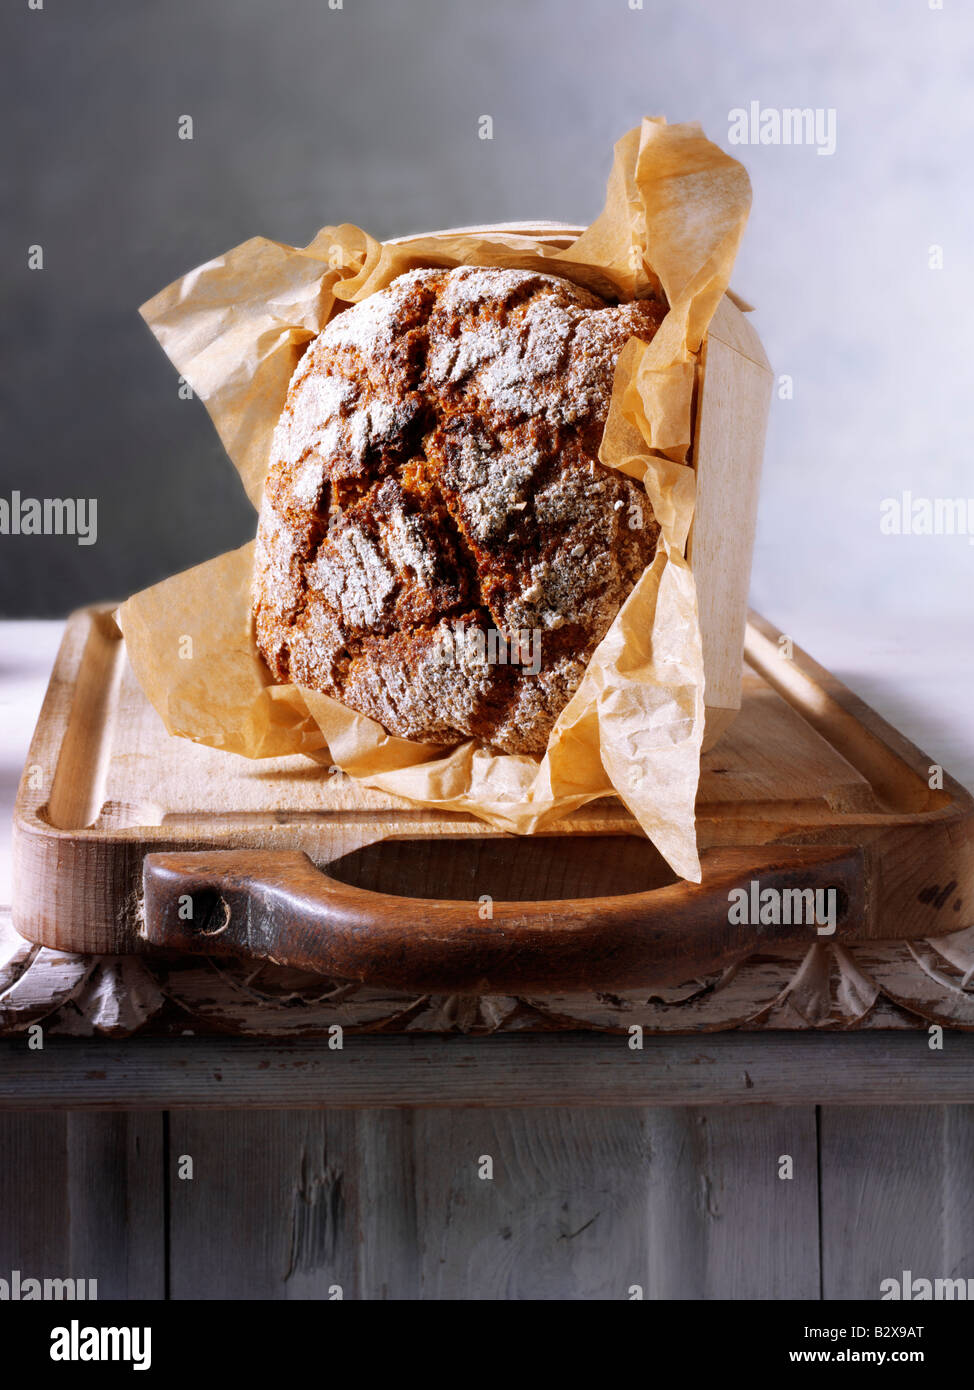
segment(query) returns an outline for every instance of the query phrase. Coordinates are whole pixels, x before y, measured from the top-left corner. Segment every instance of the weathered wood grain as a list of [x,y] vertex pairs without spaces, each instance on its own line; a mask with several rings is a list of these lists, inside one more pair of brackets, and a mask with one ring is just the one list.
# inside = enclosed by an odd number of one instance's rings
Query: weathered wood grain
[[162,1119],[160,1114],[34,1113],[0,1113],[0,1273],[6,1279],[15,1268],[25,1277],[96,1279],[98,1298],[160,1298],[165,1292]]
[[417,1111],[414,1120],[421,1296],[428,1299],[496,1300],[626,1298],[629,1286],[643,1277],[647,1247],[646,1191],[650,1176],[650,1151],[645,1110],[475,1110]]
[[[170,1211],[170,1292],[173,1299],[328,1299],[338,1285],[346,1298],[358,1295],[359,1205],[360,1183],[356,1160],[356,1117],[347,1113],[296,1112],[176,1114],[171,1117],[169,1137]],[[180,1168],[188,1157],[193,1163],[193,1178],[180,1178]]]
[[[328,1299],[336,1297],[378,1300],[416,1298],[420,1287],[416,1219],[416,1155],[412,1112],[384,1110],[329,1112],[309,1111],[173,1114],[170,1127],[169,1161],[171,1202],[170,1252],[172,1297],[182,1299]],[[180,1163],[187,1154],[194,1159],[194,1179],[179,1179]]]
[[974,1036],[957,1034],[935,1069],[926,1062],[924,1033],[768,1034],[758,1039],[748,1033],[646,1037],[642,1052],[628,1050],[625,1038],[590,1034],[504,1035],[469,1040],[461,1037],[363,1036],[348,1040],[341,1054],[316,1041],[261,1042],[247,1039],[135,1038],[124,1042],[51,1039],[32,1067],[30,1085],[25,1084],[18,1040],[0,1040],[0,1109],[223,1108],[227,1109],[593,1106],[773,1104],[800,1105],[823,1103],[855,1106],[880,1093],[895,1105],[974,1103]]
[[[888,1088],[876,1092],[882,1104],[845,1111],[826,1105],[821,1112],[821,1206],[824,1298],[842,1299],[879,1299],[884,1278],[902,1282],[903,1270],[923,1279],[974,1278],[974,1106],[892,1105]],[[924,1065],[931,1076],[931,1101],[937,1091],[934,1076],[945,1054],[930,1052]],[[951,1049],[954,1039],[946,1040],[945,1049]]]
[[[422,1140],[416,1151],[423,1298],[628,1300],[639,1290],[644,1299],[818,1297],[817,1176],[814,1111],[807,1108],[775,1111],[732,1108],[718,1112],[698,1109],[470,1110],[417,1112],[413,1124]],[[786,1152],[795,1158],[795,1178],[786,1182],[778,1178],[778,1157]],[[493,1177],[487,1181],[478,1175],[485,1156],[493,1160]]]
[[[71,1257],[67,1171],[67,1117],[62,1113],[13,1114],[0,1112],[0,1276],[7,1278],[15,1268],[28,1277],[88,1277],[88,1270],[71,1269]],[[21,1056],[21,1085],[28,1084],[23,1073],[25,1062]]]
[[358,1255],[358,1297],[373,1300],[408,1300],[421,1296],[420,1257],[422,1238],[419,1228],[419,1211],[423,1201],[419,1178],[420,1155],[427,1136],[420,1121],[422,1113],[414,1110],[371,1109],[355,1112],[356,1156],[356,1216],[360,1240]]
[[[810,1110],[552,1109],[527,1110],[419,1110],[403,1115],[388,1111],[174,1115],[170,1132],[172,1297],[179,1298],[328,1298],[337,1283],[345,1298],[449,1300],[628,1299],[637,1286],[645,1298],[818,1297],[818,1239],[814,1111]],[[795,1179],[778,1178],[778,1158],[788,1152],[795,1159]],[[195,1159],[191,1182],[174,1177],[184,1154]],[[480,1177],[489,1158],[492,1176]]]
[[[651,1111],[657,1160],[647,1198],[651,1227],[646,1298],[810,1299],[819,1297],[818,1214],[815,1112],[811,1106],[780,1108],[730,1106],[719,1109],[697,1107]],[[785,1156],[792,1160],[792,1178],[779,1177]]]
[[67,1190],[73,1263],[94,1270],[101,1298],[154,1299],[165,1297],[165,1248],[162,1114],[133,1112],[109,1114],[67,1113]]

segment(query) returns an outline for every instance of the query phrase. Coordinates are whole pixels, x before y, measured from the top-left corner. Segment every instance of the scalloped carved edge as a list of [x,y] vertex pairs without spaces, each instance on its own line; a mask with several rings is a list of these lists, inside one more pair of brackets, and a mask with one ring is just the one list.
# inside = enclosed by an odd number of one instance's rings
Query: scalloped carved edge
[[585,993],[538,996],[412,996],[318,977],[279,966],[202,958],[161,959],[70,955],[30,944],[13,931],[8,909],[0,909],[0,1034],[15,1034],[40,1021],[51,1034],[116,1036],[212,1033],[272,1037],[324,1036],[335,1024],[352,1033],[407,1032],[485,1034],[496,1032],[582,1030],[625,1032],[635,1024],[648,1033],[784,1030],[919,1029],[935,1023],[949,1029],[974,1031],[974,927],[926,941],[879,941],[849,947],[821,941],[806,948],[765,949],[723,973],[672,987],[615,993]]

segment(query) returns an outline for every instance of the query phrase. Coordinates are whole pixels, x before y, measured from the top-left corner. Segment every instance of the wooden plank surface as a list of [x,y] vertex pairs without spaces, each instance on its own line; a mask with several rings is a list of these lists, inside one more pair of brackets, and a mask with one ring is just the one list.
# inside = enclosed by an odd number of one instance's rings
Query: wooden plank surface
[[[814,1110],[732,1107],[719,1112],[700,1108],[241,1112],[175,1113],[169,1127],[167,1163],[158,1142],[145,1143],[147,1123],[161,1133],[161,1118],[143,1115],[5,1115],[0,1124],[0,1268],[43,1276],[98,1277],[99,1297],[161,1297],[165,1289],[163,1176],[169,1174],[169,1296],[176,1299],[328,1299],[339,1285],[343,1298],[451,1300],[595,1299],[660,1298],[817,1298],[818,1236]],[[782,1154],[793,1157],[795,1178],[777,1176]],[[480,1177],[486,1157],[493,1161],[492,1177]],[[181,1177],[187,1156],[193,1160],[193,1177]]]
[[99,1281],[99,1298],[159,1298],[165,1295],[165,1247],[163,1175],[164,1135],[163,1116],[157,1113],[125,1113],[105,1114],[91,1112],[67,1114],[68,1194],[72,1254],[74,1261],[93,1269]]
[[765,1034],[760,1038],[734,1032],[706,1036],[648,1035],[642,1051],[629,1051],[625,1037],[569,1033],[554,1035],[503,1035],[474,1039],[401,1035],[355,1037],[340,1054],[315,1041],[262,1042],[247,1039],[137,1038],[123,1042],[51,1039],[32,1065],[29,1086],[23,1078],[23,1039],[0,1040],[0,1109],[226,1109],[593,1106],[776,1104],[861,1105],[881,1096],[892,1105],[974,1103],[974,1035],[950,1034],[935,1067],[928,1064],[925,1033]]
[[[892,1278],[902,1284],[903,1270],[925,1279],[970,1278],[974,1269],[974,1107],[890,1106],[890,1096],[877,1093],[883,1104],[846,1111],[824,1106],[821,1113],[821,1197],[824,1298],[879,1298],[882,1280]],[[938,1065],[938,1055],[933,1053],[930,1068]]]
[[[821,1110],[821,1174],[816,1163],[814,1111],[808,1107],[480,1110],[174,1114],[169,1134],[171,1296],[178,1298],[324,1298],[339,1283],[346,1298],[438,1299],[625,1298],[636,1284],[647,1298],[818,1298],[818,1182],[822,1199],[822,1293],[825,1298],[878,1297],[880,1280],[910,1270],[920,1278],[966,1277],[974,1261],[974,1107],[907,1106]],[[101,1297],[160,1297],[165,1283],[161,1115],[0,1114],[0,1269],[43,1277],[96,1277]],[[795,1163],[792,1180],[778,1177],[780,1158],[787,1153]],[[194,1157],[193,1179],[178,1178],[180,1159]],[[477,1176],[484,1155],[494,1158],[493,1180]]]
[[[173,1114],[170,1126],[170,1292],[173,1299],[328,1299],[334,1286],[340,1287],[345,1298],[359,1296],[358,1257],[363,1202],[357,1164],[357,1117],[350,1113],[294,1112]],[[192,1178],[180,1177],[188,1159],[192,1160]]]
[[0,1114],[0,1277],[9,1278],[16,1269],[25,1277],[88,1277],[88,1269],[72,1268],[69,1221],[67,1118],[63,1113]]
[[[172,1116],[169,1173],[190,1153],[196,1164],[192,1181],[172,1181],[171,1286],[173,1298],[328,1298],[336,1283],[346,1298],[451,1300],[626,1299],[637,1286],[645,1298],[770,1298],[819,1296],[815,1110],[587,1109],[480,1110],[468,1108],[414,1112],[194,1114]],[[794,1179],[779,1179],[779,1158],[787,1152],[795,1163]]]
[[358,1258],[358,1296],[366,1299],[399,1300],[421,1296],[417,1209],[422,1199],[417,1172],[416,1155],[426,1136],[419,1121],[420,1111],[381,1109],[355,1112],[357,1141],[357,1217],[361,1240]]
[[656,1111],[655,1139],[665,1163],[658,1163],[657,1180],[648,1193],[653,1224],[646,1298],[817,1299],[819,1280],[817,1165],[815,1112],[812,1106],[777,1108],[730,1106]]
[[98,1298],[160,1298],[165,1294],[165,1241],[163,1189],[163,1120],[160,1114],[37,1113],[24,1114],[0,1113],[0,1276],[6,1278],[17,1268],[23,1277],[96,1279]]
[[[628,1299],[637,1288],[644,1299],[818,1297],[818,1255],[815,1124],[812,1108],[772,1111],[733,1107],[719,1112],[694,1108],[657,1109],[425,1110],[415,1114],[417,1192],[423,1297],[437,1299]],[[779,1155],[791,1153],[797,1172],[791,1181],[778,1178]],[[479,1177],[484,1158],[493,1159],[493,1178]]]
[[625,1298],[632,1283],[644,1283],[649,1238],[646,1199],[655,1172],[648,1111],[595,1109],[587,1110],[536,1109],[529,1111],[456,1109],[418,1112],[413,1116],[422,1297],[433,1299],[491,1300]]

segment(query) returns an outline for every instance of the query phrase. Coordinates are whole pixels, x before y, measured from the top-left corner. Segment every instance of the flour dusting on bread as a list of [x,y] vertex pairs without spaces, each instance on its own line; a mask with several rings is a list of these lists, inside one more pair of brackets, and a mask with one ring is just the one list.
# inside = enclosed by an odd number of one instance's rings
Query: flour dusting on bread
[[[294,374],[274,440],[258,533],[254,605],[258,645],[275,678],[326,692],[403,737],[446,745],[471,736],[506,752],[542,752],[554,721],[577,687],[592,653],[655,551],[659,530],[642,487],[597,461],[618,354],[631,336],[650,341],[667,309],[658,299],[612,306],[564,279],[529,271],[463,267],[409,272],[375,295],[340,312],[310,345]],[[523,661],[525,633],[538,633],[540,660]]]

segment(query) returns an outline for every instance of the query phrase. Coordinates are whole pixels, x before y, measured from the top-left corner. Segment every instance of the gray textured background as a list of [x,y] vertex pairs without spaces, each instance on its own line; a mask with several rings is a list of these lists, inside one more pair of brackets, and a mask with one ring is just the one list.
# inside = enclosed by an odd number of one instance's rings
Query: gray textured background
[[[972,178],[974,15],[956,0],[933,12],[927,0],[734,0],[645,1],[641,12],[624,0],[347,0],[339,13],[320,0],[52,0],[39,12],[9,0],[3,12],[0,136],[3,146],[0,495],[98,496],[99,543],[81,548],[70,537],[0,538],[0,615],[49,614],[125,593],[248,539],[254,518],[199,402],[178,399],[176,376],[138,317],[136,306],[180,273],[256,233],[303,244],[323,222],[357,221],[379,236],[466,222],[534,217],[587,221],[599,211],[613,141],[645,113],[699,121],[726,148],[729,109],[742,105],[835,107],[838,141],[829,159],[804,146],[738,148],[752,174],[756,202],[733,284],[760,308],[755,320],[777,371],[793,376],[795,398],[773,404],[754,576],[754,600],[783,626],[812,612],[858,622],[925,611],[969,590],[974,551],[965,537],[893,538],[879,534],[879,501],[906,488],[927,496],[974,496],[969,447],[974,400],[970,387],[968,307],[972,299]],[[44,245],[45,270],[27,271],[26,247]],[[477,139],[478,116],[494,117],[494,141]],[[176,138],[181,114],[194,116],[195,140]],[[944,246],[944,270],[927,268],[931,243]]]

